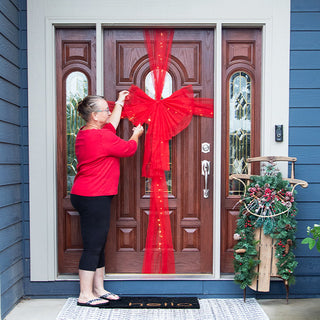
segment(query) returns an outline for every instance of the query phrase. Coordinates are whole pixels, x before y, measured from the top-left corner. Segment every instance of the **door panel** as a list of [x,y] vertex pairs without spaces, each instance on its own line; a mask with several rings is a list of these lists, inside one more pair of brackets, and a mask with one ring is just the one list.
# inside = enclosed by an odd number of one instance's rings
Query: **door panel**
[[[169,207],[177,273],[212,273],[212,175],[209,179],[210,194],[208,199],[203,199],[203,191],[204,179],[201,175],[201,160],[206,159],[212,162],[212,152],[205,154],[201,153],[201,142],[208,142],[213,150],[213,119],[198,117],[193,117],[189,127],[171,140],[171,170],[168,181],[169,186]],[[111,226],[107,242],[106,257],[107,272],[114,273],[140,273],[142,268],[145,241],[147,232],[149,200],[148,183],[145,178],[141,178],[141,169],[143,157],[144,136],[140,142],[138,151],[135,156],[131,158],[121,159],[121,170],[119,192],[118,196],[114,198],[113,202]],[[196,96],[213,98],[213,30],[175,30],[171,53],[172,57],[168,72],[172,79],[172,92],[192,83]],[[144,45],[143,30],[115,30],[105,29],[104,34],[104,44],[105,96],[109,99],[116,99],[118,92],[134,84],[145,90],[145,79],[150,71],[147,53]],[[122,120],[118,130],[119,136],[126,139],[130,138],[132,127],[128,120]]]
[[[242,192],[241,185],[236,181],[229,182],[229,175],[233,173],[247,173],[247,169],[246,158],[260,156],[260,119],[261,65],[261,29],[223,29],[222,72],[222,160],[221,175],[222,179],[221,188],[221,272],[226,273],[233,273],[233,248],[235,244],[233,238],[237,217],[239,212],[235,206],[240,199]],[[259,173],[259,166],[253,167],[253,174]]]
[[95,29],[56,29],[56,69],[57,91],[57,195],[58,217],[58,273],[76,273],[82,250],[82,241],[80,231],[79,215],[73,208],[70,201],[69,195],[75,173],[76,161],[74,150],[74,145],[76,133],[83,123],[77,115],[76,106],[77,102],[86,95],[94,93],[96,89],[95,44]]

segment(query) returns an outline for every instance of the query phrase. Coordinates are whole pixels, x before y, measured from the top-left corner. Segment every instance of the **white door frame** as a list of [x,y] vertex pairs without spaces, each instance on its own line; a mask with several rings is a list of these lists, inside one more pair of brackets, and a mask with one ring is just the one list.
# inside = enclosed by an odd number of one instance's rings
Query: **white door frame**
[[[195,7],[193,0],[159,1],[139,0],[139,7],[135,1],[91,0],[93,1],[75,0],[27,0],[28,36],[28,86],[30,209],[30,281],[51,281],[73,277],[59,276],[57,272],[57,237],[56,172],[56,119],[55,26],[90,26],[96,28],[97,94],[103,95],[103,28],[110,27],[166,26],[196,28],[215,28],[214,69],[214,95],[215,99],[214,122],[214,161],[215,165],[213,175],[214,196],[213,223],[213,269],[211,276],[173,276],[172,279],[220,279],[220,176],[221,160],[221,89],[222,27],[263,27],[261,115],[261,155],[288,155],[289,87],[290,12],[290,0],[245,0],[241,2],[233,0],[223,2],[219,0],[199,1]],[[274,124],[284,124],[284,141],[279,144],[274,141]],[[108,275],[109,279],[121,279],[125,277],[118,275]],[[131,275],[130,279],[143,279],[144,275]]]

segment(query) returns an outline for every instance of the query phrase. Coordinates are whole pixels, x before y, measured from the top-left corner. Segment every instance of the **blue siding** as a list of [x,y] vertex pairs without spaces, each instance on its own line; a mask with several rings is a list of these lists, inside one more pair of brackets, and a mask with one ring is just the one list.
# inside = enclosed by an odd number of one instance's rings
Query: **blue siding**
[[298,0],[293,0],[291,3],[291,11],[294,12],[304,12],[311,11],[309,12],[316,11],[320,11],[320,4],[319,0],[302,0],[304,1]]
[[294,69],[290,71],[290,88],[293,89],[318,89],[320,86],[319,70],[313,69],[306,69],[298,70]]
[[297,278],[296,284],[290,292],[305,295],[319,295],[320,279],[320,255],[315,249],[310,251],[307,246],[301,244],[301,239],[306,236],[306,227],[320,222],[320,199],[319,195],[320,189],[320,103],[320,97],[320,0],[314,0],[302,1],[298,0],[291,0],[291,35],[290,70],[290,108],[289,131],[289,156],[297,156],[296,177],[308,181],[310,186],[306,189],[298,188],[298,209],[299,207],[297,238],[299,239],[296,254],[299,264],[296,270]]
[[301,127],[302,126],[306,124],[304,123],[308,123],[309,126],[313,126],[315,127],[319,126],[320,122],[320,109],[316,108],[309,108],[306,107],[302,108],[291,108],[290,113],[290,124],[293,126]]
[[[319,25],[320,18],[320,12],[311,12],[307,11],[305,12],[301,11],[303,12],[292,12],[291,15],[291,30],[298,31],[309,31],[320,30],[320,23]],[[292,2],[296,1],[300,1],[298,0],[293,0]]]
[[[0,257],[1,317],[8,313],[18,300],[24,295],[23,280],[24,275],[23,244],[24,225],[23,222],[23,203],[22,199],[24,194],[22,175],[22,127],[21,123],[23,111],[20,101],[23,93],[21,84],[23,75],[22,61],[26,61],[26,57],[22,58],[21,43],[26,43],[25,38],[22,42],[21,17],[27,13],[19,8],[20,2],[12,0],[2,0],[0,3],[0,23],[1,27],[0,32]],[[23,53],[26,55],[26,49]]]
[[[319,103],[320,99],[320,95],[319,91],[315,88],[309,88],[305,89],[297,88],[291,88],[290,91],[290,108],[296,107],[313,108],[317,108],[317,103]],[[320,38],[320,31],[318,35]]]
[[307,51],[308,50],[302,51],[291,51],[290,59],[291,61],[291,70],[312,69],[320,69],[320,51],[311,50]]
[[28,93],[27,70],[27,0],[19,0],[20,10],[20,53],[19,60],[21,71],[20,103],[21,109],[21,130],[22,136],[21,145],[22,149],[21,170],[22,182],[21,191],[23,214],[22,218],[23,222],[23,255],[24,259],[23,264],[24,275],[25,279],[29,280],[30,258],[30,247],[29,216],[29,169],[28,165],[29,161],[28,151]]

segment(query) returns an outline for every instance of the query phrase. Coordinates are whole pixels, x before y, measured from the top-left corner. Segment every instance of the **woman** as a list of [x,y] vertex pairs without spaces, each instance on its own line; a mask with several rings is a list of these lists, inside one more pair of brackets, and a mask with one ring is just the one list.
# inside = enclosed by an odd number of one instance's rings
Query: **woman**
[[129,141],[122,140],[115,134],[119,123],[125,98],[130,93],[126,90],[120,92],[112,114],[107,103],[101,96],[86,96],[78,105],[78,113],[87,122],[79,131],[76,139],[75,148],[78,162],[77,172],[71,192],[71,202],[75,209],[79,212],[82,238],[83,242],[83,251],[79,265],[80,293],[77,304],[83,306],[98,307],[106,304],[111,300],[118,300],[119,296],[104,289],[105,260],[104,253],[105,244],[109,228],[110,212],[110,206],[113,195],[117,195],[120,170],[120,157],[130,157],[136,152],[139,138],[143,133],[143,127],[139,125],[133,129],[133,133]]

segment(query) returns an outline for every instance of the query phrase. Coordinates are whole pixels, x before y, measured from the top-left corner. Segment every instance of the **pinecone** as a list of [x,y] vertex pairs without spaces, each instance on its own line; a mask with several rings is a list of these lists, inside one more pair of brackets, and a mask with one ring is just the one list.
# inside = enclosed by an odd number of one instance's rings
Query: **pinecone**
[[257,197],[259,198],[264,194],[260,191],[258,191],[256,194]]
[[241,253],[245,253],[246,251],[246,249],[242,248],[238,249],[236,249],[235,252],[241,254]]

